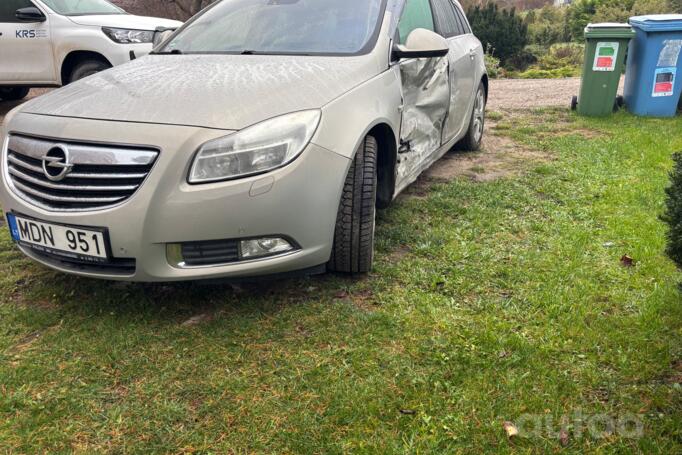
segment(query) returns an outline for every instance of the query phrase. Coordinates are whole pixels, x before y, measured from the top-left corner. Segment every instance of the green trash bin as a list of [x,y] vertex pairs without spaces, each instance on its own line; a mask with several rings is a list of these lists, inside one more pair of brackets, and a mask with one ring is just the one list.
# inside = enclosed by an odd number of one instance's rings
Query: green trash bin
[[602,23],[588,25],[585,30],[586,45],[585,54],[585,60],[579,97],[573,97],[572,107],[577,110],[579,114],[587,116],[605,116],[611,114],[620,103],[617,97],[618,89],[625,62],[625,57],[630,40],[634,37],[635,33],[629,24]]

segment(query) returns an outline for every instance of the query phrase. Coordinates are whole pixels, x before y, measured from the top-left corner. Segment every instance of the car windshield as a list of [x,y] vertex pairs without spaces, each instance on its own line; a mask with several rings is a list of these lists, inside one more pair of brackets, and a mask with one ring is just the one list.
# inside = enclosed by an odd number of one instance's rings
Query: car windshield
[[46,5],[56,13],[69,16],[78,15],[121,14],[125,14],[125,11],[110,3],[105,0],[42,0]]
[[160,53],[225,53],[248,54],[339,55],[364,53],[375,44],[386,0],[223,0],[190,23],[162,49]]

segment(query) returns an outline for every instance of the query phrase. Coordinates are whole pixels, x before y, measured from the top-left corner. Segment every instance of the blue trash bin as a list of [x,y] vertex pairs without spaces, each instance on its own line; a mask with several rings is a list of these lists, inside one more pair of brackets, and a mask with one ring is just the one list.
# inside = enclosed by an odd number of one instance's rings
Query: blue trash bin
[[627,64],[625,86],[625,102],[628,110],[636,115],[659,117],[670,117],[675,116],[681,101],[682,87],[682,14],[654,15],[633,17],[629,21],[636,33],[635,37],[630,44]]

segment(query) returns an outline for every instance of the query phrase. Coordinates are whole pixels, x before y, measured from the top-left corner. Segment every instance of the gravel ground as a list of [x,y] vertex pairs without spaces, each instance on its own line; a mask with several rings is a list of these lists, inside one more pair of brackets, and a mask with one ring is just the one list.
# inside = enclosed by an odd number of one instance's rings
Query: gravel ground
[[[568,78],[564,79],[504,79],[492,80],[490,84],[490,95],[488,105],[488,110],[523,109],[545,107],[569,107],[573,96],[578,95],[580,88],[580,78]],[[620,94],[622,94],[623,86],[623,80],[621,80]]]
[[[490,86],[490,96],[488,110],[524,109],[542,107],[570,107],[571,97],[578,94],[580,85],[580,78],[570,78],[566,79],[542,79],[526,80],[510,79],[492,80]],[[0,120],[8,111],[20,103],[0,102]],[[35,89],[30,92],[29,99],[47,92],[50,89]],[[621,82],[621,94],[622,92],[622,80]]]

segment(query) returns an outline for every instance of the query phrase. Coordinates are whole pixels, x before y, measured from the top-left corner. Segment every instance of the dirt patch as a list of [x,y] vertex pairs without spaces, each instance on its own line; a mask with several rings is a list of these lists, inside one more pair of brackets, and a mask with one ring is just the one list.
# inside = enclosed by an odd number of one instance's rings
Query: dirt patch
[[401,245],[395,249],[391,251],[388,257],[390,263],[395,263],[399,262],[404,258],[411,254],[411,250],[409,246],[405,245]]
[[482,150],[478,152],[450,152],[438,161],[422,175],[418,181],[408,189],[407,193],[413,197],[423,197],[427,196],[431,185],[437,183],[446,183],[457,178],[466,178],[475,182],[489,182],[519,175],[528,169],[531,165],[546,161],[550,158],[544,153],[519,144],[509,137],[496,133],[495,128],[498,123],[490,122],[486,127]]

